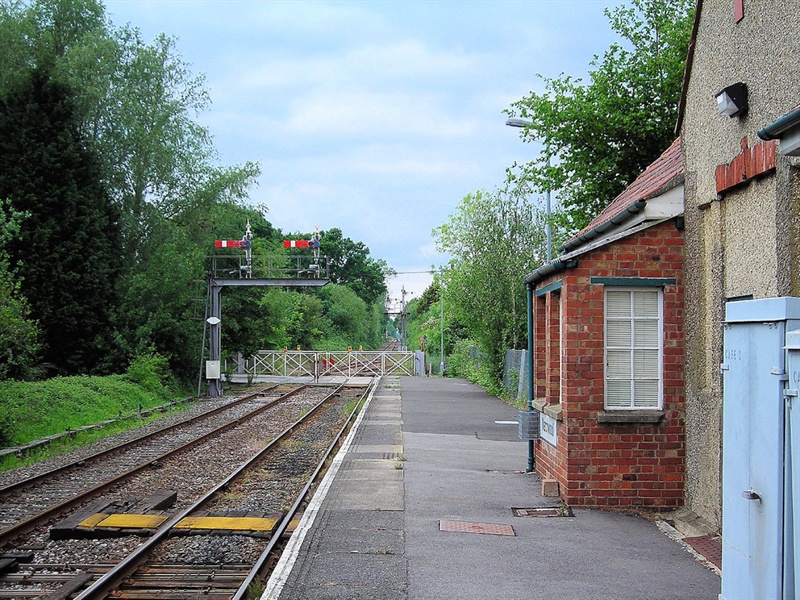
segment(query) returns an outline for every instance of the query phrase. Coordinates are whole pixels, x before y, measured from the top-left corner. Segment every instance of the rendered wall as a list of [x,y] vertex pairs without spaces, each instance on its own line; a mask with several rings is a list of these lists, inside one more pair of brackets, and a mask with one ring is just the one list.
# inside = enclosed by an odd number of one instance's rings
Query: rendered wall
[[[721,526],[721,400],[722,326],[726,300],[742,297],[761,298],[797,294],[797,191],[792,192],[792,160],[777,154],[776,168],[717,195],[716,167],[732,163],[737,156],[761,142],[755,133],[800,104],[800,78],[796,67],[800,50],[800,0],[773,2],[744,1],[744,18],[736,24],[733,0],[703,0],[681,130],[686,178],[685,212],[686,228],[686,448],[687,454],[686,505],[716,528]],[[748,85],[749,111],[744,118],[719,115],[713,95],[727,86],[741,81]]]

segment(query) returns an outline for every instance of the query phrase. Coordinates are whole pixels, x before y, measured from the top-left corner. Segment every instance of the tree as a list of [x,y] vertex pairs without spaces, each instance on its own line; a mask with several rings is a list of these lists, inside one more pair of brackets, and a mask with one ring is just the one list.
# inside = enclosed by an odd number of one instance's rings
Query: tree
[[12,209],[10,201],[0,199],[0,380],[11,379],[28,379],[39,375],[38,356],[40,350],[38,326],[30,317],[30,305],[20,291],[19,275],[10,268],[6,245],[20,234],[20,221],[24,219],[24,215]]
[[99,369],[112,347],[114,311],[117,305],[116,280],[120,270],[118,216],[103,185],[97,162],[79,134],[69,90],[51,78],[48,72],[35,69],[19,88],[0,101],[0,197],[9,197],[15,210],[29,215],[21,225],[20,236],[9,245],[10,259],[24,275],[19,289],[31,304],[31,317],[39,323],[44,344],[43,359],[63,374],[75,374]]
[[444,273],[444,299],[449,313],[464,326],[469,338],[477,342],[486,357],[489,379],[499,382],[504,352],[509,348],[521,348],[526,342],[526,308],[525,291],[520,278],[543,262],[545,240],[543,235],[545,215],[531,204],[522,188],[492,192],[481,191],[465,196],[447,222],[433,231],[438,250],[453,256]]
[[345,238],[340,228],[333,228],[321,233],[320,250],[321,255],[327,257],[328,276],[332,283],[344,285],[350,288],[362,299],[368,304],[378,302],[382,303],[387,293],[386,278],[394,273],[382,259],[375,260],[369,256],[369,248],[362,242],[355,242],[349,238]]
[[[177,52],[174,39],[161,34],[151,43],[144,42],[139,31],[132,27],[112,28],[100,0],[0,0],[0,98],[26,83],[32,68],[44,73],[70,97],[73,131],[95,162],[98,180],[118,212],[118,237],[108,255],[108,265],[124,257],[117,301],[110,299],[105,311],[118,313],[118,330],[106,329],[117,344],[108,367],[123,370],[131,358],[152,348],[170,358],[172,366],[182,374],[196,370],[203,320],[193,321],[204,296],[205,255],[209,253],[223,208],[242,203],[260,168],[252,163],[232,167],[220,166],[208,131],[196,122],[196,115],[210,104],[202,76],[194,76]],[[50,242],[52,249],[45,263],[49,268],[81,277],[72,263],[78,255],[73,237],[66,235]],[[30,253],[38,259],[43,251],[38,247]],[[45,334],[43,340],[54,354],[52,343]],[[35,279],[26,277],[22,285],[33,285]],[[51,326],[40,320],[44,334]]]
[[[588,84],[564,74],[557,78],[544,78],[545,93],[534,93],[514,103],[507,112],[511,116],[519,116],[532,122],[521,134],[526,141],[539,141],[544,147],[543,154],[536,161],[508,170],[508,181],[527,180],[536,190],[557,190],[560,204],[565,209],[566,227],[574,231],[583,227],[672,143],[692,21],[693,0],[632,0],[631,6],[605,10],[612,29],[627,41],[625,45],[614,43],[600,60],[598,56],[592,61]],[[553,166],[548,166],[548,156],[552,157]]]

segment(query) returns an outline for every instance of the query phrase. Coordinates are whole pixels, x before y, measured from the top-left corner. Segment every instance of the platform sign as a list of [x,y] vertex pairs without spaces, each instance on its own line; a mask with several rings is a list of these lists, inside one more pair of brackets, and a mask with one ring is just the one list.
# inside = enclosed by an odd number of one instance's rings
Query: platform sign
[[558,421],[552,417],[543,413],[542,412],[540,422],[540,431],[541,439],[556,447],[557,445],[557,437]]

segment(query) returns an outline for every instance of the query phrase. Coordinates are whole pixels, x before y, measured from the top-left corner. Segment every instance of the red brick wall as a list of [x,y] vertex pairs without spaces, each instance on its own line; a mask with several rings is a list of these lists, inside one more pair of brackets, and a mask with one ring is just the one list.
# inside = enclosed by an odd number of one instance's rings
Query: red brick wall
[[[669,508],[682,506],[685,468],[684,441],[683,319],[683,236],[672,220],[578,257],[578,266],[555,274],[536,284],[540,288],[561,279],[560,300],[562,307],[562,346],[557,357],[551,353],[557,331],[543,323],[544,331],[539,331],[542,316],[535,314],[535,354],[541,358],[542,350],[549,351],[544,372],[563,369],[561,394],[563,420],[558,423],[558,449],[541,440],[536,445],[536,467],[541,476],[558,479],[562,496],[568,504],[575,506],[635,507]],[[597,417],[604,409],[604,285],[590,284],[590,277],[640,278],[649,277],[676,279],[677,284],[663,287],[663,392],[665,417],[657,424],[598,424]],[[549,385],[543,390],[549,403],[558,403],[558,386]],[[546,310],[546,316],[552,317],[551,303],[537,297],[534,311]]]

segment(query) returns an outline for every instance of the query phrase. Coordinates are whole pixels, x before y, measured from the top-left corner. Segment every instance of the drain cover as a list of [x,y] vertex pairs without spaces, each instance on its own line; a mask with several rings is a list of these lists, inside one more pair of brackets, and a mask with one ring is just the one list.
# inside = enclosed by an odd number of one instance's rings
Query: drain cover
[[534,508],[513,508],[511,509],[514,516],[521,517],[572,517],[574,515],[569,507],[538,507]]
[[695,537],[686,537],[682,540],[690,545],[696,551],[717,567],[721,569],[721,561],[722,555],[721,544],[716,540],[709,536],[699,536]]
[[516,536],[512,526],[503,524],[481,523],[456,521],[440,520],[439,523],[440,527],[440,531],[459,532],[497,535],[506,536]]

